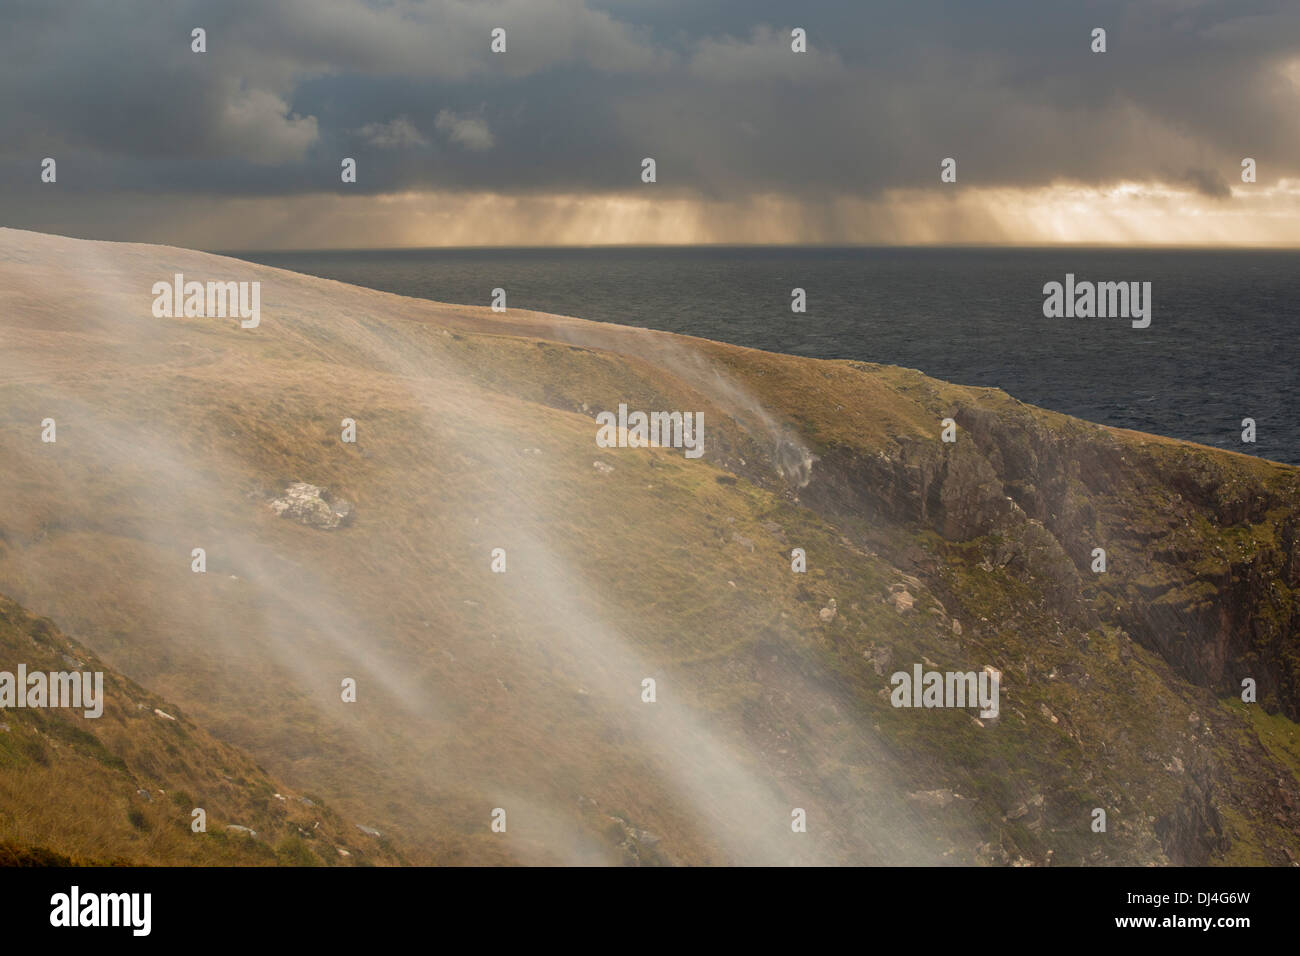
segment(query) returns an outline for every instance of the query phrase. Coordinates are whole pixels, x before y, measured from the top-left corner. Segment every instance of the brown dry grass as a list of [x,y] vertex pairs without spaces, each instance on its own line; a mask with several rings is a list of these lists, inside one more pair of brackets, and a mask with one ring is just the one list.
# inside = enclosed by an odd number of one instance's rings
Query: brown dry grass
[[[956,713],[917,726],[889,707],[862,653],[869,643],[891,646],[898,660],[931,659],[977,669],[998,649],[996,640],[955,642],[947,615],[927,588],[909,617],[883,602],[901,572],[863,542],[887,537],[925,545],[917,529],[838,524],[805,508],[770,467],[771,443],[753,415],[711,377],[716,369],[819,452],[842,445],[863,456],[895,453],[900,440],[936,436],[938,419],[959,405],[1030,417],[1044,428],[1092,432],[1097,428],[1023,406],[999,392],[945,385],[905,369],[795,358],[552,316],[435,305],[180,250],[79,243],[0,231],[0,395],[0,589],[57,621],[113,667],[182,707],[195,724],[248,752],[288,785],[320,794],[348,820],[380,828],[411,862],[616,862],[626,858],[612,816],[659,835],[664,860],[692,863],[746,859],[718,822],[738,800],[715,780],[711,756],[723,751],[775,807],[804,806],[833,821],[776,858],[862,861],[972,859],[976,844],[993,838],[1030,767],[1079,765],[1071,744],[1031,710],[1025,724],[992,740]],[[129,850],[150,861],[185,852],[162,821],[135,836],[105,824],[59,822],[64,812],[93,821],[121,817],[121,796],[77,794],[42,812],[35,794],[71,779],[1,777],[14,821],[0,836],[101,860]],[[263,281],[263,327],[245,332],[231,322],[152,318],[148,285],[172,272]],[[668,449],[637,453],[595,448],[591,413],[625,402],[635,408],[704,410],[710,453],[698,463]],[[352,525],[329,534],[273,517],[265,499],[296,479],[324,485],[357,505]],[[918,817],[905,794],[952,780],[983,789],[986,799],[943,820]],[[1087,756],[1093,788],[1125,791],[1151,810],[1170,795],[1165,780],[1137,788],[1132,766]],[[1143,720],[1196,693],[1161,671],[1169,697],[1143,705]],[[650,711],[638,701],[642,677],[659,678],[666,711]],[[492,807],[510,807],[509,838],[487,831]],[[339,676],[360,676],[358,705],[338,701]],[[1021,596],[1010,582],[979,584],[1004,606]],[[1076,654],[1036,646],[1030,634],[1005,639],[1025,654]],[[693,733],[665,737],[654,715],[667,712]],[[756,842],[780,847],[789,822],[778,818]],[[60,422],[56,447],[35,439],[47,414]],[[359,421],[358,446],[337,441],[342,417]],[[789,549],[808,549],[810,573],[790,574]],[[1104,720],[1106,701],[1088,698],[1078,721]],[[488,553],[506,546],[510,572],[490,574]],[[841,610],[833,626],[820,625],[816,612],[834,596]],[[189,572],[193,546],[208,548],[208,574]]]

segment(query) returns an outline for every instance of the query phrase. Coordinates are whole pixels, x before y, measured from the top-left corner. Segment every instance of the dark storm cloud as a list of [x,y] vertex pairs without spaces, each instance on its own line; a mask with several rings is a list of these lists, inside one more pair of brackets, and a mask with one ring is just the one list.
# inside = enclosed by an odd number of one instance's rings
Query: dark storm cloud
[[[70,192],[266,196],[338,190],[341,157],[356,157],[361,172],[353,192],[467,188],[515,194],[636,189],[642,156],[657,158],[660,188],[717,199],[759,194],[872,196],[884,188],[933,185],[941,158],[957,157],[960,183],[1028,187],[1062,179],[1091,183],[1150,179],[1191,185],[1206,196],[1224,196],[1243,155],[1259,160],[1261,183],[1300,170],[1299,104],[1300,6],[1292,2],[995,3],[691,2],[684,0],[515,0],[499,3],[315,0],[24,2],[0,6],[0,190],[11,197],[35,194],[41,157],[57,158],[61,185]],[[810,52],[790,52],[790,28],[807,28]],[[489,30],[508,30],[508,53],[489,53]],[[190,29],[207,29],[208,53],[190,52]],[[1090,31],[1107,29],[1108,53],[1090,53]]]
[[1180,177],[1172,177],[1174,181],[1190,187],[1205,196],[1213,198],[1224,198],[1230,195],[1229,186],[1222,176],[1212,170],[1198,169],[1189,169]]

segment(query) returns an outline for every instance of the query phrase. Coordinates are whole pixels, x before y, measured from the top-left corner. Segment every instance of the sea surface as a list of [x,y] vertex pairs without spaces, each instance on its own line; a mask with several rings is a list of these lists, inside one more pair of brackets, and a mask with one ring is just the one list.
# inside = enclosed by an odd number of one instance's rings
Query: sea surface
[[[508,306],[683,333],[776,352],[902,365],[954,383],[1001,388],[1022,401],[1101,423],[1199,442],[1300,465],[1300,253],[1284,251],[927,248],[621,247],[617,248],[400,250],[231,253],[239,258],[408,296],[488,306],[493,287],[505,288]],[[1136,330],[1125,318],[1045,318],[1043,284],[1064,281],[1069,272],[1079,281],[1151,282],[1151,327]],[[806,289],[807,312],[791,313],[791,289]],[[1257,422],[1257,443],[1241,443],[1242,418]]]

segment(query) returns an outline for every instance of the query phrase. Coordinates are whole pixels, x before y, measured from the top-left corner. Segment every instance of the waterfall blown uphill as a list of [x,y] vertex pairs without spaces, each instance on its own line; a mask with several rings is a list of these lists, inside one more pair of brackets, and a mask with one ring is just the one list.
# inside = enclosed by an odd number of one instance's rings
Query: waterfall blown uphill
[[[1148,435],[1107,429],[899,368],[798,358],[579,319],[414,300],[192,251],[0,231],[0,589],[228,747],[247,754],[287,787],[321,796],[391,863],[1289,863],[1300,856],[1300,554],[1300,475],[1295,468]],[[190,832],[188,815],[157,821]]]

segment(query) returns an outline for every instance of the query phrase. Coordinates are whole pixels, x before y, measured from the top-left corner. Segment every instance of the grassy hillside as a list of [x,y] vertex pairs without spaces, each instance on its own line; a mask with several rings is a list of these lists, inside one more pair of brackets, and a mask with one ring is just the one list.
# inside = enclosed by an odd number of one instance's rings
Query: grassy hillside
[[[108,669],[96,657],[67,639],[46,619],[34,618],[13,602],[0,597],[0,668],[14,674],[20,661],[33,672],[103,672],[104,712],[88,719],[85,709],[17,708],[0,711],[0,863],[182,865],[342,865],[399,863],[402,858],[383,841],[363,834],[325,806],[277,785],[245,754],[212,738],[175,707]],[[194,832],[194,808],[205,810],[204,831]]]
[[[1024,405],[998,391],[952,386],[900,368],[799,358],[555,316],[438,305],[178,249],[76,241],[0,229],[0,589],[57,624],[130,679],[173,702],[214,737],[245,749],[280,780],[383,832],[406,861],[421,863],[1290,863],[1300,854],[1300,791],[1294,745],[1300,668],[1300,471],[1260,460],[1085,423]],[[968,710],[894,709],[888,675],[917,663],[941,670],[1001,670],[1002,716],[981,722]],[[178,272],[194,279],[262,281],[262,325],[242,330],[234,319],[154,318],[150,287]],[[625,402],[631,409],[703,411],[706,455],[689,461],[679,449],[598,449],[594,415]],[[270,503],[293,482],[309,482],[353,506],[348,522],[330,531],[276,515]],[[1241,678],[1258,682],[1259,703],[1238,701]],[[1091,572],[1092,548],[1107,549],[1108,572]],[[938,440],[946,417],[959,423],[956,444]],[[357,422],[357,443],[340,441],[343,418]],[[43,419],[57,420],[57,442],[40,441]],[[807,552],[807,573],[792,572],[791,549]],[[807,833],[791,832],[793,809],[807,811]],[[1106,810],[1108,831],[1092,832],[1093,809]],[[506,550],[506,573],[492,572],[493,548]],[[356,703],[341,699],[343,679],[357,680]],[[202,547],[207,571],[191,571],[192,549]],[[497,807],[509,818],[504,834],[490,828]],[[644,679],[656,680],[657,701],[642,701]]]

